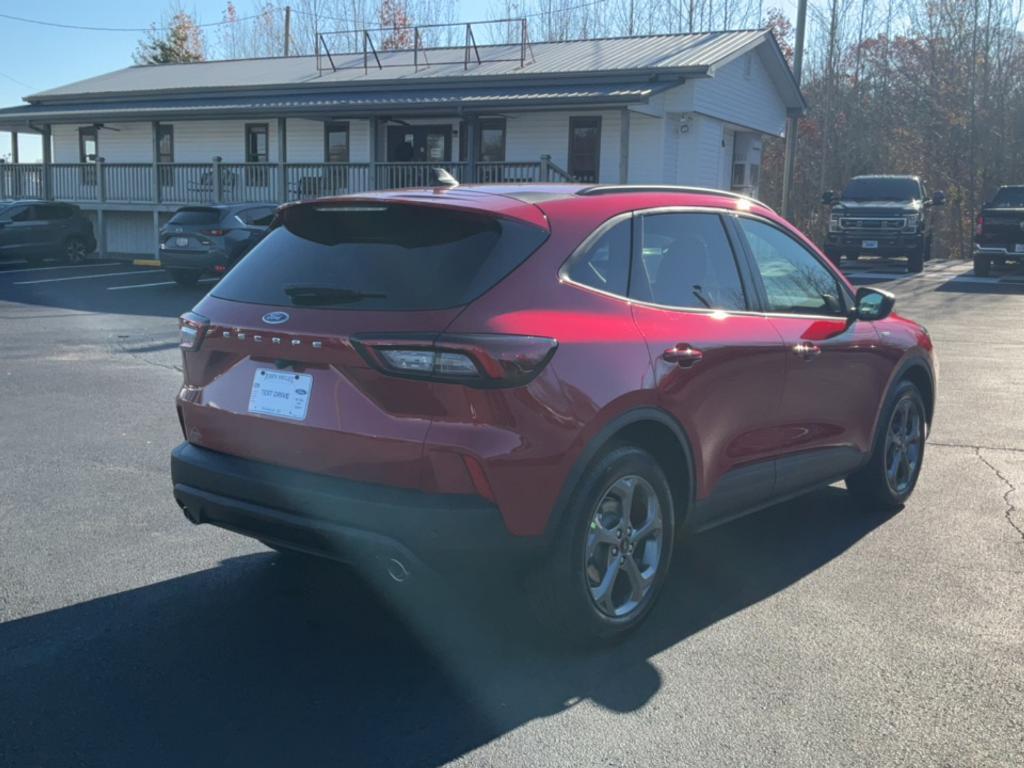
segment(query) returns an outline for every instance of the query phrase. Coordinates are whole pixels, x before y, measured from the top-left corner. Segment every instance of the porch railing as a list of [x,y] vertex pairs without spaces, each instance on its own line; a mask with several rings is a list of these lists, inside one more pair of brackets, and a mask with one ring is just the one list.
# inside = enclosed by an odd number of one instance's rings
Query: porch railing
[[571,181],[571,176],[544,155],[537,161],[518,162],[364,163],[156,163],[88,163],[20,164],[0,163],[0,199],[50,199],[80,203],[109,203],[146,205],[233,202],[278,203],[308,198],[431,185],[433,168],[442,167],[463,183],[505,183]]

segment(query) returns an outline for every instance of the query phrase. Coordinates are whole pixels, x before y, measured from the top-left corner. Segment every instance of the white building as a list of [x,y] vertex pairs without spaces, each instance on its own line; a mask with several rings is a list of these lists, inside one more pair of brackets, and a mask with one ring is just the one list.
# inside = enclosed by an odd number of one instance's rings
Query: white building
[[277,202],[304,197],[426,184],[431,167],[444,166],[463,182],[574,180],[619,183],[674,184],[722,188],[757,194],[762,136],[782,136],[787,116],[806,107],[771,31],[760,30],[542,43],[436,49],[338,54],[323,48],[314,56],[131,67],[28,96],[25,105],[0,110],[0,130],[42,134],[43,164],[0,164],[0,198],[37,197],[70,201],[93,213],[104,253],[152,254],[158,226],[181,204],[207,202]]

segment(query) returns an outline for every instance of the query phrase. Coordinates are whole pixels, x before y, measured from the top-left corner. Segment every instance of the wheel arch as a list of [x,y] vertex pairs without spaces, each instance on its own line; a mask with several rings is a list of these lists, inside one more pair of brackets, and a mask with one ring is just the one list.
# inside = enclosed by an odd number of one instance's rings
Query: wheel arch
[[[587,444],[571,469],[555,503],[545,536],[553,538],[560,529],[575,491],[581,479],[597,458],[612,446],[627,444],[636,446],[650,452],[665,473],[673,494],[673,511],[676,523],[681,526],[694,507],[696,492],[696,471],[691,443],[684,429],[672,415],[659,408],[647,406],[632,409],[615,417],[605,424]],[[681,462],[684,472],[672,471]]]

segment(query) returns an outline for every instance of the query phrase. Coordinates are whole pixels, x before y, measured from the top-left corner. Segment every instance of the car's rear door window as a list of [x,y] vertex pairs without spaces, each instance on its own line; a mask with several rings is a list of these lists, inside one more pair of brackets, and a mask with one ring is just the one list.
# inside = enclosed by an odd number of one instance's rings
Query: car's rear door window
[[641,253],[634,259],[630,295],[637,299],[671,307],[703,309],[742,310],[747,308],[747,301],[734,254],[720,216],[714,213],[684,213],[668,212],[645,214],[641,220]]
[[738,217],[739,226],[745,236],[764,287],[769,311],[783,313],[837,316],[845,313],[844,294],[835,276],[806,248],[774,225],[748,217]]
[[212,290],[214,296],[228,300],[280,306],[306,305],[340,309],[381,310],[417,310],[440,309],[464,305],[492,287],[528,257],[547,238],[547,231],[531,224],[477,212],[433,206],[375,203],[301,204],[282,209],[279,224]]

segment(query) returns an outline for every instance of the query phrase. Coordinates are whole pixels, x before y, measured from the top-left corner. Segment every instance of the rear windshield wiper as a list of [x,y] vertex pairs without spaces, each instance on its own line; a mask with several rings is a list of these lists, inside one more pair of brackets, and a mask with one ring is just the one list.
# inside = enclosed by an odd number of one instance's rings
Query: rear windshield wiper
[[358,302],[365,299],[379,299],[386,298],[386,294],[360,291],[346,288],[318,285],[292,285],[284,287],[284,293],[288,295],[294,305],[301,306],[323,306]]

